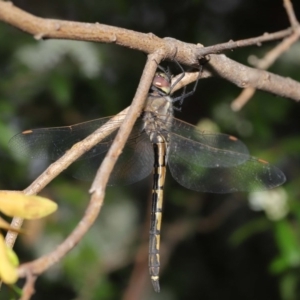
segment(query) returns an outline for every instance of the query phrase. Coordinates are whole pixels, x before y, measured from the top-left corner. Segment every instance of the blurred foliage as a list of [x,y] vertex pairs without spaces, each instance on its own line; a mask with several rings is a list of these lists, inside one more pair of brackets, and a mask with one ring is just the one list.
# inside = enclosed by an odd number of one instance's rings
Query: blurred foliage
[[[167,264],[161,275],[162,294],[156,296],[149,285],[142,299],[196,299],[215,300],[254,299],[291,300],[300,298],[299,239],[300,207],[299,203],[300,169],[299,103],[258,91],[250,102],[238,113],[230,111],[230,102],[242,91],[237,87],[216,77],[200,81],[197,92],[183,103],[182,112],[176,112],[177,117],[194,124],[204,119],[222,132],[236,135],[245,142],[251,153],[275,164],[287,175],[287,182],[283,187],[287,196],[289,213],[272,222],[265,213],[250,209],[247,203],[249,194],[216,195],[196,193],[180,187],[168,174],[167,179],[162,237],[162,243],[168,240],[166,228],[183,219],[196,221],[206,220],[207,227],[197,230],[197,225],[172,248],[169,262],[163,255],[161,260]],[[130,104],[135,92],[146,58],[144,54],[117,46],[75,41],[37,41],[32,37],[6,24],[0,23],[0,152],[2,159],[0,174],[0,189],[23,189],[46,167],[29,163],[11,153],[7,145],[10,138],[16,133],[30,128],[68,125],[115,114]],[[281,0],[201,0],[168,2],[164,1],[91,1],[67,0],[41,1],[15,0],[14,4],[27,11],[42,17],[88,22],[98,22],[144,32],[152,32],[161,37],[169,36],[187,42],[208,45],[252,37],[284,29],[290,25]],[[69,255],[49,270],[37,281],[35,299],[52,300],[85,299],[120,299],[128,286],[138,248],[141,243],[151,184],[150,178],[132,186],[108,188],[103,209],[95,225]],[[72,230],[84,213],[89,197],[89,183],[77,181],[66,172],[52,182],[41,194],[57,201],[59,208],[54,215],[44,220],[25,223],[33,234],[18,240],[16,250],[22,263],[53,250]],[[272,72],[300,80],[299,63],[299,44],[296,44],[271,67]],[[246,65],[251,54],[261,57],[279,42],[275,42],[260,46],[238,49],[225,54]],[[5,287],[1,291],[0,299],[18,298],[12,289]],[[294,1],[296,12],[300,18],[300,2]],[[227,205],[227,210],[222,206],[231,201],[240,205]]]

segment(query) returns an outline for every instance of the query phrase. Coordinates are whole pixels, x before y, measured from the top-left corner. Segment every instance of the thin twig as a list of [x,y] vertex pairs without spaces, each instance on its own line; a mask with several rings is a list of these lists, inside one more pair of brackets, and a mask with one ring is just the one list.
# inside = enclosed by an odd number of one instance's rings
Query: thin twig
[[236,197],[227,200],[223,202],[222,203],[218,208],[214,210],[214,212],[207,216],[198,220],[196,224],[196,230],[200,233],[207,234],[219,228],[227,219],[227,218],[244,205],[246,203],[242,201]]
[[243,89],[241,93],[232,101],[231,105],[231,109],[236,112],[242,109],[249,101],[254,95],[257,89],[250,87],[247,88]]
[[299,27],[299,23],[297,19],[294,11],[293,6],[290,0],[283,0],[283,3],[286,10],[287,14],[289,18],[290,23],[293,28],[294,29],[298,27]]
[[233,49],[245,47],[253,45],[261,46],[262,43],[281,39],[291,35],[293,31],[291,28],[289,28],[284,30],[273,33],[265,33],[261,36],[256,37],[237,41],[233,41],[231,40],[228,42],[206,47],[200,48],[199,47],[197,51],[198,57],[202,57],[207,55],[210,54],[218,54],[227,50],[233,50]]
[[122,300],[137,300],[145,298],[145,292],[150,286],[150,281],[148,269],[148,261],[149,239],[149,228],[151,211],[152,199],[152,194],[150,189],[149,194],[147,202],[147,210],[146,217],[143,224],[141,232],[141,240],[140,245],[136,252],[135,258],[133,262],[133,268],[127,287],[122,296]]
[[[150,286],[150,278],[148,274],[148,239],[147,242],[143,242],[140,246],[137,252],[134,262],[134,266],[129,280],[128,285],[122,297],[122,300],[136,300],[143,299],[146,291]],[[149,225],[147,221],[147,230]],[[148,229],[147,233],[150,231]]]
[[256,59],[254,63],[254,66],[260,69],[266,69],[270,67],[284,52],[288,51],[293,44],[299,40],[299,33],[295,32],[289,37],[285,39],[279,44],[271,50],[261,59]]
[[31,274],[28,274],[26,277],[26,282],[22,290],[22,295],[20,299],[21,300],[30,300],[32,296],[35,292],[34,285],[37,278],[37,277]]

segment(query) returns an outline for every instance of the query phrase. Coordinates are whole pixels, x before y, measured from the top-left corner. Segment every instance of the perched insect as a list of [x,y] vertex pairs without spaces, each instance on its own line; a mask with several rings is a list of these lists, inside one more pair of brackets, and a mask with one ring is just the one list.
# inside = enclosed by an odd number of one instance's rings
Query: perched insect
[[[250,156],[245,145],[235,137],[225,134],[201,132],[195,127],[173,117],[174,101],[179,100],[171,98],[172,88],[170,74],[163,72],[157,72],[153,80],[152,87],[141,115],[136,122],[133,128],[125,147],[114,168],[109,180],[110,185],[134,183],[148,176],[153,168],[153,189],[149,249],[149,271],[155,292],[160,292],[159,281],[160,258],[159,254],[163,199],[163,191],[167,164],[174,179],[183,186],[191,190],[215,193],[229,193],[239,191],[255,191],[273,188],[284,183],[286,179],[284,174],[277,168],[262,160]],[[15,152],[34,158],[56,160],[75,144],[109,121],[112,117],[107,117],[65,127],[48,128],[28,130],[16,135],[10,140],[10,146]],[[75,177],[83,179],[92,179],[116,135],[115,130],[77,160],[80,165]],[[113,121],[120,125],[122,121]]]

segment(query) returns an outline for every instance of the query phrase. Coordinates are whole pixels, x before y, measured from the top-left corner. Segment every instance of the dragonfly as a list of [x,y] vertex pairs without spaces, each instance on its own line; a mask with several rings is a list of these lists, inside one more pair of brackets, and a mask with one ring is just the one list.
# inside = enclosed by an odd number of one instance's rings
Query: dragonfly
[[[189,189],[200,192],[219,193],[230,193],[240,191],[257,191],[274,188],[284,183],[286,178],[282,171],[264,160],[250,156],[247,147],[235,137],[227,134],[203,132],[196,127],[174,117],[175,101],[179,100],[172,97],[171,75],[166,72],[157,72],[154,77],[150,91],[142,113],[135,123],[127,142],[110,176],[109,185],[130,184],[141,180],[152,173],[153,177],[152,199],[149,238],[149,271],[152,284],[156,292],[160,291],[159,279],[160,265],[160,239],[163,203],[163,193],[167,164],[174,179],[181,185]],[[70,126],[27,130],[14,136],[9,143],[12,150],[20,155],[36,159],[46,159],[54,161],[61,157],[76,143],[82,140],[88,135],[107,123],[113,117],[106,117]],[[77,162],[77,170],[74,175],[80,179],[88,180],[93,178],[100,164],[104,158],[117,133],[117,129],[108,135],[103,135],[103,140],[80,157]],[[122,121],[115,120],[115,125],[120,126]]]

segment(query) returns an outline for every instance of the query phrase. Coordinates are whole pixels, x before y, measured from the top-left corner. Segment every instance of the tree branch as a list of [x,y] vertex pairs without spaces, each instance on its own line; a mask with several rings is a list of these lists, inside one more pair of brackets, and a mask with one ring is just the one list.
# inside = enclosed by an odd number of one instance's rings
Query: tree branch
[[18,8],[11,3],[0,0],[0,20],[33,35],[37,39],[65,39],[109,43],[113,43],[122,46],[140,51],[148,54],[153,53],[158,49],[162,49],[165,54],[165,58],[173,59],[175,55],[177,60],[186,65],[198,65],[198,60],[195,51],[199,46],[192,44],[184,43],[171,38],[162,39],[151,33],[146,34],[130,30],[98,23],[94,24],[50,19],[45,19],[37,17]]
[[[38,39],[48,38],[80,40],[112,43],[145,52],[149,54],[154,53],[157,49],[161,49],[164,54],[164,59],[176,59],[181,63],[192,66],[198,65],[198,58],[211,53],[217,53],[225,50],[257,44],[267,41],[280,39],[291,35],[294,29],[289,29],[273,33],[267,33],[259,37],[234,42],[230,41],[226,43],[208,47],[186,43],[170,38],[161,39],[151,33],[146,34],[111,26],[100,24],[92,24],[39,18],[16,7],[12,3],[0,1],[0,19],[24,31],[32,34]],[[224,57],[219,59],[215,56],[206,66],[212,65],[215,72],[214,75],[218,75],[244,88],[249,86],[298,101],[300,99],[299,95],[300,85],[298,82],[265,72],[248,68]],[[252,76],[245,76],[250,69]],[[226,72],[222,71],[225,67],[228,71]],[[241,76],[245,79],[240,80]],[[291,87],[292,91],[288,91]]]
[[210,55],[211,59],[208,67],[211,72],[219,76],[232,82],[238,86],[242,88],[251,87],[274,94],[283,97],[292,99],[298,101],[300,100],[300,83],[290,78],[284,78],[278,75],[262,70],[258,70],[244,65],[236,62],[228,58],[224,55]]
[[[254,66],[259,69],[267,69],[285,52],[290,49],[291,46],[299,40],[300,32],[300,28],[299,23],[295,15],[292,4],[289,0],[284,0],[284,5],[292,27],[292,34],[284,39],[284,40],[270,51],[261,59],[256,58],[255,56],[251,56],[249,59]],[[242,91],[238,97],[232,102],[231,107],[234,111],[238,111],[252,98],[256,91],[256,87],[248,87]]]

